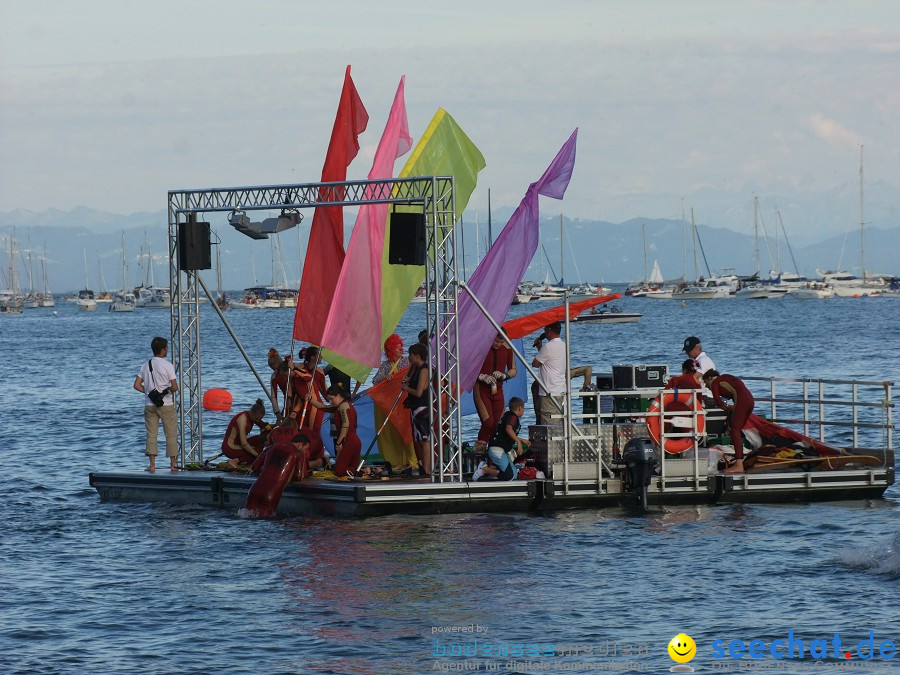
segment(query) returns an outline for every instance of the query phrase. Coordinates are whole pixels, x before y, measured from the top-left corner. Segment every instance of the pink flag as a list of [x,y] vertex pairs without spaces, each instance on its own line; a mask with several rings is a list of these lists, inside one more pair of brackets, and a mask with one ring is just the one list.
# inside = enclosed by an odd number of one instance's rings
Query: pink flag
[[[381,343],[381,306],[382,288],[381,283],[382,257],[389,204],[376,204],[361,206],[336,287],[321,344],[336,353],[374,367],[380,365]],[[376,152],[372,168],[368,177],[373,180],[388,179],[393,175],[394,161],[412,148],[412,140],[409,133],[404,96],[405,75],[400,81],[386,126]]]
[[[539,213],[538,194],[560,200],[564,195],[574,168],[577,133],[576,129],[539,180],[530,185],[522,201],[493,245],[470,278],[468,285],[498,324],[502,324],[506,317],[517,289],[537,249],[539,238]],[[460,382],[465,391],[471,390],[494,338],[496,331],[468,294],[461,291],[458,317]]]

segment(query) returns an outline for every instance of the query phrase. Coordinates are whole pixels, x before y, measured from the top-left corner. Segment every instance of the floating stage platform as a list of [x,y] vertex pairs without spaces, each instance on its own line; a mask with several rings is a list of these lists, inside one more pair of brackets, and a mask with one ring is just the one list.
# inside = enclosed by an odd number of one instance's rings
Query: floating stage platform
[[[279,515],[315,515],[357,517],[397,514],[427,514],[481,512],[548,512],[567,509],[628,506],[638,503],[635,493],[626,490],[622,480],[615,478],[590,479],[469,482],[446,482],[378,480],[346,481],[311,479],[291,484],[285,489],[277,511]],[[886,466],[866,469],[797,472],[772,472],[724,475],[653,477],[647,489],[648,505],[808,502],[880,498],[894,480],[893,455]],[[90,473],[90,485],[96,489],[102,502],[159,502],[239,509],[245,506],[247,494],[255,478],[210,471],[183,471],[175,473],[117,472]]]

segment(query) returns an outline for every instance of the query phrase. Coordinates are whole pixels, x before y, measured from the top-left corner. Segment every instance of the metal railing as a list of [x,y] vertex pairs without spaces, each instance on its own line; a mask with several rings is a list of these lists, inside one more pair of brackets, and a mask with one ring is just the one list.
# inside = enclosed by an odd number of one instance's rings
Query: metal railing
[[[694,490],[699,488],[701,479],[709,474],[708,459],[701,456],[700,448],[708,445],[710,425],[726,420],[725,412],[713,406],[692,410],[667,410],[662,388],[636,390],[588,391],[571,392],[571,401],[582,399],[582,412],[570,412],[573,423],[571,437],[588,443],[592,462],[574,462],[581,465],[593,464],[591,480],[597,480],[596,492],[603,492],[603,477],[614,477],[621,466],[621,451],[627,440],[621,433],[623,429],[638,436],[650,437],[646,424],[649,417],[656,416],[659,420],[659,489],[665,492],[666,480],[677,469],[676,476],[693,481]],[[802,378],[744,377],[749,387],[767,395],[755,395],[755,413],[778,425],[822,443],[826,443],[854,454],[880,456],[885,467],[893,452],[893,382]],[[589,480],[586,476],[570,478],[572,458],[567,451],[562,457],[564,472],[560,479],[567,494],[570,482]],[[692,447],[678,454],[662,451],[669,440],[695,438]],[[675,416],[691,420],[690,426],[673,428],[670,422]],[[641,401],[658,401],[655,411],[644,410]],[[562,425],[547,442],[564,440]],[[699,428],[698,417],[705,416],[705,433]],[[563,415],[551,415],[555,422],[562,422]],[[692,470],[685,474],[688,459]]]

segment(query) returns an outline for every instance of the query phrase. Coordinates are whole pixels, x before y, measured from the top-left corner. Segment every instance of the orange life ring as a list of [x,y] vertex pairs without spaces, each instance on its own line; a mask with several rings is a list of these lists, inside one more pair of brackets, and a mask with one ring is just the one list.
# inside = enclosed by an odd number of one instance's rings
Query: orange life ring
[[214,388],[206,391],[203,396],[202,405],[204,409],[216,411],[227,411],[231,409],[232,405],[232,396],[230,392],[224,389],[218,389]]
[[[662,399],[664,414],[675,412],[688,412],[692,418],[696,411],[696,432],[698,436],[705,432],[705,412],[702,405],[697,396],[698,391],[690,389],[676,389],[665,391],[650,403],[646,420],[648,431],[654,443],[660,444],[660,425],[662,417],[659,413]],[[671,454],[680,454],[694,447],[695,438],[691,436],[683,436],[675,438],[667,438],[664,445],[665,451]]]

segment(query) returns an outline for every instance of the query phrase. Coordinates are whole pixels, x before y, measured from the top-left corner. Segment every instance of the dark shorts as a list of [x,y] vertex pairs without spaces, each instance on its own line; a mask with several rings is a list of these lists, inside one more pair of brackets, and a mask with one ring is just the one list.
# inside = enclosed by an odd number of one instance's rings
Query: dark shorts
[[428,408],[423,407],[411,412],[414,439],[421,442],[430,440],[430,432],[429,413]]

